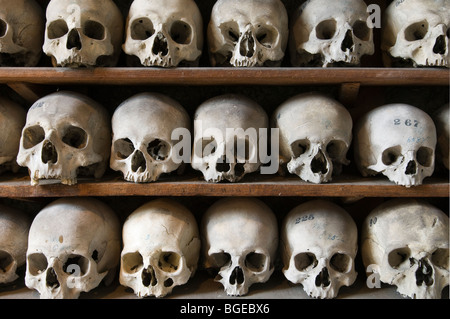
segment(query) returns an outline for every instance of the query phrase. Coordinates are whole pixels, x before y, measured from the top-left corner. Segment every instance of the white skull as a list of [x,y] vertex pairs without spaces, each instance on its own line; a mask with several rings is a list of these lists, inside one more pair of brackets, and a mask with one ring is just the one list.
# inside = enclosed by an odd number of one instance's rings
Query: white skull
[[280,163],[287,162],[288,172],[299,176],[303,180],[315,183],[331,182],[332,175],[339,175],[343,164],[347,165],[349,161],[345,158],[351,143],[353,122],[350,114],[344,106],[335,100],[324,95],[315,93],[308,93],[294,96],[279,106],[273,116],[274,126],[280,130]]
[[258,154],[258,144],[265,143],[264,129],[268,129],[268,116],[262,107],[252,100],[242,95],[227,94],[212,98],[200,105],[196,111],[194,121],[194,143],[191,164],[193,168],[202,172],[205,180],[209,182],[218,182],[225,180],[236,182],[242,179],[246,174],[257,171],[261,164]]
[[45,96],[37,101],[28,111],[26,124],[22,131],[19,152],[17,158],[18,164],[28,168],[30,172],[31,184],[37,185],[40,179],[60,179],[63,184],[72,185],[77,183],[77,175],[92,175],[96,178],[102,177],[107,167],[110,153],[111,138],[110,119],[106,111],[102,106],[86,96],[74,92],[62,91]]
[[278,246],[278,232],[277,219],[269,207],[260,200],[253,198],[226,198],[218,201],[211,206],[204,215],[202,221],[202,237],[204,265],[206,269],[218,272],[215,281],[220,282],[228,295],[237,296],[243,296],[247,294],[250,287],[256,283],[265,283],[273,273],[276,254]]
[[324,67],[337,66],[359,66],[363,55],[370,55],[374,54],[373,29],[368,25],[369,15],[366,3],[362,0],[341,0],[337,1],[319,0],[310,0],[303,3],[297,11],[297,16],[293,18],[293,23],[290,32],[290,46],[291,62],[293,66],[313,67],[318,66]]
[[122,172],[125,180],[135,182],[150,182],[158,180],[161,174],[173,172],[179,168],[181,163],[174,148],[176,141],[172,139],[173,130],[182,128],[189,130],[191,125],[189,116],[182,106],[174,100],[161,94],[141,93],[126,100],[117,108],[112,118],[113,142],[112,141],[110,165],[112,169]]
[[341,207],[331,202],[323,200],[311,200],[292,209],[283,221],[280,240],[281,244],[281,254],[284,265],[283,272],[286,278],[293,283],[303,285],[303,289],[313,298],[333,298],[337,297],[339,290],[342,286],[350,286],[355,282],[357,275],[355,268],[355,259],[358,247],[358,240],[357,227],[351,216]]
[[390,6],[386,9],[384,16],[383,34],[381,47],[383,54],[383,61],[386,66],[411,66],[415,67],[428,66],[432,66],[449,67],[449,55],[450,45],[449,41],[450,33],[450,2],[447,0],[405,0],[403,1],[393,1]]
[[377,276],[380,281],[397,287],[397,291],[404,296],[416,299],[440,299],[443,288],[449,285],[449,219],[447,215],[437,208],[424,201],[411,199],[392,199],[375,208],[366,218],[362,228],[361,246],[363,262],[366,268],[371,270],[372,274]]
[[354,146],[355,156],[355,161],[359,170],[363,176],[375,175],[381,173],[397,184],[408,187],[422,184],[423,179],[433,174],[435,165],[436,130],[434,122],[428,114],[416,107],[405,104],[389,104],[378,107],[364,115],[357,123],[355,131],[355,142]]
[[82,292],[87,292],[97,287],[104,279],[106,284],[114,278],[120,259],[120,223],[114,212],[104,203],[93,198],[63,198],[55,201],[43,208],[33,220],[29,233],[27,256],[27,266],[25,280],[27,287],[38,290],[42,299],[77,299]]
[[45,19],[43,9],[33,0],[18,0],[14,1],[8,0],[0,0],[0,67],[4,66],[11,67],[34,67],[39,63],[42,53],[42,47],[44,35],[44,31]]
[[109,67],[117,64],[121,51],[121,47],[123,31],[123,18],[121,12],[112,0],[53,0],[48,4],[46,13],[47,19],[43,49],[46,54],[52,57],[53,66],[64,67]]
[[137,209],[128,217],[123,226],[123,241],[124,247],[122,251],[121,258],[120,283],[125,286],[132,288],[138,297],[146,297],[150,296],[163,297],[171,293],[176,286],[184,285],[196,272],[200,251],[201,244],[196,220],[191,212],[184,206],[170,199],[160,199],[148,202]]
[[437,136],[437,153],[439,153],[439,159],[448,171],[450,168],[450,163],[449,152],[450,142],[449,138],[450,134],[450,113],[449,115],[450,108],[448,103],[436,111],[433,117],[436,126]]
[[213,7],[208,28],[208,41],[211,64],[217,66],[251,67],[274,66],[280,66],[285,54],[285,50],[288,42],[288,18],[286,9],[281,1],[277,0],[218,0]]
[[20,138],[22,130],[25,124],[26,116],[26,111],[18,104],[7,98],[0,97],[0,125],[2,132],[0,136],[0,173],[10,170],[15,173],[19,170],[20,166],[16,163],[16,159],[19,149]]
[[136,56],[140,61],[139,65],[150,66],[168,67],[185,66],[198,66],[198,62],[202,53],[203,43],[203,22],[201,14],[194,0],[134,0],[130,9],[126,29],[126,39],[123,49],[125,53],[132,56]]
[[17,270],[25,265],[29,230],[32,220],[23,211],[7,206],[0,204],[0,284],[6,284],[14,282],[18,277]]

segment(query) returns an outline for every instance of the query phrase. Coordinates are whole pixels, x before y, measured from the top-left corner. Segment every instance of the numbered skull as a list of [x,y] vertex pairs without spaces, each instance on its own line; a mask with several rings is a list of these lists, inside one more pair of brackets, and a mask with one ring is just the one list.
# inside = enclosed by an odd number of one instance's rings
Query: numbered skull
[[366,3],[362,0],[345,0],[341,1],[311,0],[303,3],[299,8],[294,16],[290,32],[290,44],[291,64],[295,66],[310,67],[356,66],[360,65],[362,56],[374,54],[373,30],[368,23],[369,15]]
[[15,1],[5,0],[0,0],[0,67],[32,67],[37,66],[41,58],[45,24],[45,17],[42,8],[33,0],[19,0]]
[[446,0],[406,0],[404,1],[393,1],[388,7],[385,12],[381,46],[384,64],[389,67],[394,66],[421,67],[426,66],[449,67],[449,59],[450,15],[450,3]]
[[52,58],[53,67],[108,67],[115,66],[118,62],[121,51],[122,38],[123,32],[123,18],[121,12],[112,0],[51,0],[47,7],[46,16],[47,20],[46,25],[43,49],[46,54]]
[[124,247],[122,251],[121,258],[120,283],[125,286],[132,288],[138,297],[154,296],[160,298],[172,293],[174,287],[186,284],[196,272],[201,246],[197,224],[195,217],[187,208],[174,200],[166,199],[159,199],[148,202],[137,209],[126,219],[123,228],[123,241]]
[[144,0],[134,0],[131,6],[127,20],[126,33],[126,40],[123,46],[124,52],[131,56],[136,57],[139,61],[138,65],[165,67],[188,66],[198,66],[202,52],[203,44],[203,23],[202,16],[194,0],[156,0],[152,1]]
[[186,111],[178,102],[164,95],[152,93],[140,93],[124,101],[115,111],[112,118],[113,142],[112,141],[110,165],[112,169],[122,172],[125,180],[133,182],[150,182],[158,180],[162,174],[172,172],[181,167],[182,159],[177,148],[177,140],[179,136],[171,136],[177,131],[190,132],[190,118]]
[[40,179],[58,179],[64,184],[71,185],[76,184],[78,175],[98,178],[102,177],[108,165],[111,145],[111,139],[110,118],[105,109],[98,103],[86,96],[73,92],[61,91],[45,96],[39,100],[29,109],[25,126],[22,131],[17,159],[18,164],[29,169],[32,185],[37,185]]
[[390,181],[403,186],[409,187],[423,184],[423,179],[433,174],[435,165],[436,127],[430,116],[419,108],[406,104],[389,104],[378,107],[364,115],[357,123],[355,131],[355,161],[359,170],[363,176],[376,175],[380,173],[388,177]]
[[406,297],[417,299],[440,299],[444,288],[449,285],[449,220],[447,215],[436,207],[422,200],[406,199],[392,199],[378,206],[367,216],[362,228],[361,246],[363,262],[366,268],[373,272],[367,276],[377,276],[380,281],[387,284],[396,286],[399,293]]
[[19,278],[20,269],[26,264],[26,254],[27,250],[29,229],[32,221],[30,217],[23,211],[15,208],[0,204],[0,284],[7,284],[12,283]]
[[194,142],[191,165],[195,169],[202,172],[204,179],[209,182],[219,182],[225,180],[232,182],[240,181],[247,174],[257,171],[262,164],[258,155],[258,145],[266,144],[268,121],[268,117],[263,108],[254,101],[242,95],[228,94],[212,98],[201,104],[196,111],[194,121]]
[[357,227],[351,216],[341,207],[329,201],[323,200],[311,200],[295,207],[288,214],[283,221],[280,240],[281,244],[281,254],[284,265],[283,272],[286,278],[294,284],[302,284],[304,291],[312,298],[336,298],[341,287],[350,286],[355,282],[357,275],[355,268],[355,258],[358,247],[358,240]]
[[447,170],[450,169],[450,162],[449,153],[450,142],[449,138],[450,132],[450,113],[449,115],[450,108],[448,103],[437,110],[434,114],[433,118],[435,123],[437,134],[437,146],[436,153],[438,154],[439,162],[442,163]]
[[280,161],[283,166],[287,161],[287,168],[290,173],[297,175],[303,180],[314,183],[322,183],[331,181],[333,175],[339,175],[342,170],[342,164],[346,165],[350,162],[345,158],[351,143],[353,122],[351,116],[345,107],[335,100],[322,94],[308,93],[294,96],[280,105],[274,113],[273,118],[274,127],[279,129],[280,137]]
[[33,221],[29,233],[25,282],[28,288],[38,290],[41,299],[77,299],[82,292],[88,292],[99,286],[102,281],[107,285],[111,283],[114,278],[120,259],[120,223],[114,212],[104,203],[93,198],[61,198],[45,206],[38,214]]
[[214,5],[207,31],[210,59],[212,66],[222,66],[245,67],[280,66],[284,57],[289,36],[287,11],[283,3],[278,0],[219,0]]
[[277,220],[271,209],[263,202],[254,198],[226,198],[218,201],[211,206],[203,216],[202,223],[202,237],[204,265],[206,269],[217,273],[215,281],[220,282],[228,295],[237,296],[243,296],[247,294],[251,286],[256,283],[264,283],[268,281],[274,270],[274,265],[278,244],[278,231]]
[[0,97],[0,126],[2,129],[2,133],[0,136],[0,173],[7,171],[11,171],[15,173],[19,170],[20,166],[17,164],[16,159],[19,149],[20,138],[22,130],[25,124],[26,116],[26,111],[17,103],[8,98]]

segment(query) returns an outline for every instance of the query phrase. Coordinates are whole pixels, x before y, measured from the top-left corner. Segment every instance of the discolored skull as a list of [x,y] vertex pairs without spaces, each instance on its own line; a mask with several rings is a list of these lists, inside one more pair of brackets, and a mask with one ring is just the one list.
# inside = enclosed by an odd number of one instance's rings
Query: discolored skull
[[378,276],[380,281],[397,287],[397,291],[404,296],[416,299],[441,299],[442,290],[449,285],[449,218],[445,213],[427,202],[422,200],[406,199],[392,199],[378,206],[367,216],[363,224],[361,243],[362,256],[365,267]]
[[315,93],[296,95],[280,105],[274,113],[273,118],[274,127],[280,129],[280,164],[287,162],[287,168],[290,173],[297,175],[303,180],[315,183],[331,182],[332,175],[339,175],[343,164],[348,165],[346,155],[351,143],[353,121],[347,109],[335,100],[324,95]]
[[43,10],[34,0],[0,0],[0,67],[34,67],[39,63],[42,53],[42,46],[44,37],[45,17]]
[[359,170],[364,177],[381,173],[397,184],[409,187],[422,184],[424,178],[431,176],[434,172],[435,162],[436,132],[435,124],[429,115],[420,109],[411,105],[403,104],[389,104],[374,109],[366,114],[358,121],[355,131],[355,161]]
[[173,200],[167,199],[159,199],[148,202],[137,209],[126,219],[123,228],[123,242],[124,246],[121,256],[120,284],[132,288],[138,297],[146,297],[150,296],[163,297],[171,293],[176,286],[184,285],[196,272],[201,247],[197,223],[193,215],[187,208]]
[[220,282],[228,295],[243,296],[247,294],[249,289],[254,283],[267,283],[274,270],[274,265],[278,244],[278,232],[277,219],[269,207],[260,200],[253,198],[226,198],[218,201],[211,206],[203,216],[202,223],[202,233],[203,253],[205,268],[218,272],[215,281]]
[[450,142],[449,138],[450,134],[450,112],[449,114],[450,108],[448,103],[436,111],[433,117],[435,123],[437,134],[437,147],[436,152],[439,156],[439,160],[445,167],[448,171],[450,168],[450,161],[449,152]]
[[450,45],[449,41],[450,33],[450,2],[447,0],[406,0],[392,2],[386,10],[384,16],[384,22],[381,48],[383,53],[383,60],[386,67],[394,66],[421,67],[426,66],[449,67],[449,55]]
[[213,7],[207,33],[211,65],[218,66],[251,67],[274,66],[280,66],[285,54],[285,50],[288,42],[288,16],[283,3],[278,0],[218,0]]
[[324,67],[341,66],[360,66],[362,56],[374,54],[373,30],[368,24],[369,16],[366,3],[362,0],[342,0],[338,1],[316,0],[309,0],[302,4],[294,17],[290,32],[290,46],[291,62],[293,66],[311,67],[318,66]]
[[106,204],[93,198],[63,198],[55,201],[43,208],[33,220],[29,233],[27,256],[27,266],[25,280],[27,287],[37,290],[40,294],[41,299],[77,299],[82,292],[87,292],[97,287],[103,281],[107,284],[111,282],[114,277],[120,258],[120,225],[117,216]]
[[174,130],[182,128],[189,130],[191,125],[189,116],[182,106],[174,100],[164,95],[151,93],[140,93],[126,100],[117,108],[112,118],[113,141],[112,143],[110,165],[112,169],[122,172],[125,180],[135,182],[150,182],[158,180],[161,174],[173,172],[180,167],[181,161],[175,157],[179,155],[174,148],[176,141],[171,137]]
[[32,185],[37,185],[40,179],[60,179],[63,184],[71,185],[76,184],[78,175],[93,176],[99,179],[104,173],[108,165],[111,146],[111,138],[110,119],[105,109],[99,104],[86,96],[73,92],[61,91],[41,98],[29,109],[25,126],[22,131],[17,159],[18,164],[29,169]]
[[223,180],[234,182],[241,180],[246,174],[257,171],[261,164],[258,154],[258,144],[265,143],[263,130],[268,128],[268,118],[264,109],[252,100],[244,96],[231,94],[214,97],[201,104],[196,111],[194,122],[194,144],[191,164],[193,168],[202,172],[205,180],[209,182],[219,182]]
[[46,54],[52,58],[53,67],[111,67],[117,64],[121,51],[121,47],[123,31],[123,16],[113,0],[51,0],[47,7],[46,15],[47,19],[43,49]]
[[341,286],[350,286],[355,282],[357,275],[355,268],[355,259],[358,247],[358,241],[357,227],[351,216],[341,207],[331,202],[323,200],[311,200],[292,209],[284,219],[281,232],[281,254],[284,265],[283,272],[286,278],[293,283],[303,285],[303,289],[313,298],[336,298]]
[[126,39],[123,49],[128,55],[137,57],[139,61],[139,65],[150,66],[168,67],[185,66],[198,66],[199,59],[202,53],[203,43],[203,22],[201,14],[194,0],[134,0],[131,6],[128,17],[126,31]]

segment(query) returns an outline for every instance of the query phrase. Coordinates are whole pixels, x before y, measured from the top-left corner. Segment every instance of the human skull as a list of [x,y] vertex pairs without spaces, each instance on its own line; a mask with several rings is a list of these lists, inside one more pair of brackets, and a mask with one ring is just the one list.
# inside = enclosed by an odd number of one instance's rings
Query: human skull
[[31,223],[31,218],[24,212],[15,208],[0,204],[0,284],[6,284],[14,282],[18,277],[17,270],[21,267],[25,265],[29,230]]
[[189,130],[191,125],[189,116],[185,110],[178,102],[164,95],[151,93],[142,93],[129,98],[120,105],[113,114],[112,121],[113,140],[111,148],[111,154],[110,165],[112,169],[122,172],[125,180],[135,182],[150,182],[158,180],[161,174],[173,172],[181,166],[181,161],[176,158],[177,154],[174,148],[176,141],[171,137],[174,130],[182,128]]
[[126,29],[126,39],[123,48],[124,52],[139,59],[140,65],[149,66],[169,67],[184,66],[198,66],[199,59],[202,53],[203,43],[203,23],[202,16],[194,0],[134,0],[130,9]]
[[436,130],[434,122],[428,114],[416,107],[406,104],[389,104],[378,107],[364,115],[357,123],[355,131],[355,141],[354,148],[356,165],[363,176],[375,175],[381,173],[397,184],[408,187],[422,185],[423,179],[433,174],[435,165]]
[[207,33],[211,65],[218,66],[251,67],[274,66],[280,66],[285,54],[285,50],[288,42],[288,18],[286,9],[281,1],[277,0],[218,0],[213,7]]
[[366,268],[371,270],[374,275],[378,276],[380,281],[397,287],[397,291],[404,296],[416,299],[440,299],[443,288],[449,285],[449,219],[447,215],[437,208],[423,200],[405,199],[392,199],[378,206],[367,216],[363,224],[362,231],[361,246],[363,262]]
[[22,133],[17,161],[20,166],[28,167],[32,185],[37,185],[40,179],[60,179],[62,184],[72,185],[77,183],[77,175],[92,175],[96,178],[100,178],[104,173],[107,167],[110,153],[111,138],[110,119],[105,109],[99,104],[86,96],[73,92],[62,91],[45,96],[37,101],[28,111],[26,123]]
[[20,105],[7,98],[0,97],[0,125],[2,132],[0,136],[0,173],[10,170],[15,173],[19,170],[20,166],[16,163],[16,159],[19,149],[20,138],[22,130],[25,124],[26,112]]
[[196,271],[201,247],[197,223],[192,213],[184,206],[170,199],[161,199],[148,202],[137,209],[128,217],[123,226],[123,242],[124,246],[121,255],[120,284],[132,288],[138,297],[154,296],[159,298],[171,293],[174,288],[187,283]]
[[262,107],[252,100],[242,95],[228,94],[211,98],[200,105],[196,111],[194,121],[194,143],[191,164],[193,168],[202,172],[205,180],[209,182],[218,182],[225,180],[232,182],[240,181],[246,174],[257,171],[261,164],[258,154],[258,144],[265,143],[264,129],[268,128],[268,116]]
[[274,265],[278,244],[278,231],[277,220],[271,209],[263,202],[254,198],[226,198],[218,201],[211,206],[203,216],[202,223],[202,237],[204,265],[206,269],[218,271],[215,281],[220,282],[228,295],[237,296],[243,296],[247,294],[250,287],[256,283],[264,283],[269,280],[274,270]]
[[303,288],[308,295],[314,298],[336,298],[341,286],[350,286],[355,282],[357,275],[355,268],[355,259],[358,247],[358,240],[357,227],[351,216],[341,207],[329,201],[323,200],[311,200],[292,209],[284,219],[281,230],[280,243],[281,254],[284,265],[283,272],[285,276],[290,282],[303,285]]
[[450,168],[449,147],[450,145],[449,137],[450,133],[450,116],[449,112],[450,110],[448,103],[436,111],[433,117],[435,123],[437,134],[437,153],[439,153],[439,159],[448,171]]
[[113,280],[120,258],[120,223],[114,212],[104,203],[93,198],[61,198],[45,206],[37,215],[33,221],[29,232],[28,247],[26,259],[27,263],[25,282],[28,288],[37,290],[40,294],[41,299],[77,299],[82,292],[87,292],[97,287],[103,281],[107,284]]
[[280,163],[288,162],[286,167],[290,173],[297,175],[303,180],[315,183],[331,182],[332,175],[341,174],[342,164],[346,165],[350,162],[345,158],[352,139],[352,119],[350,114],[344,106],[332,98],[316,93],[308,93],[294,96],[280,105],[274,113],[273,118],[274,127],[280,130]]
[[291,37],[290,44],[291,64],[295,66],[310,67],[319,66],[323,67],[342,66],[360,66],[362,56],[374,54],[373,29],[368,25],[369,15],[366,3],[362,0],[342,0],[338,1],[318,0],[309,0],[302,4],[294,17],[290,32]]
[[18,0],[14,1],[6,0],[0,0],[0,67],[6,66],[7,67],[34,67],[39,63],[42,53],[45,19],[43,9],[33,0]]
[[411,66],[415,67],[430,66],[449,67],[449,52],[450,48],[449,44],[450,30],[450,2],[447,0],[406,0],[402,1],[393,1],[388,7],[385,12],[381,47],[383,54],[383,59],[385,66]]
[[121,12],[112,0],[51,0],[47,7],[46,16],[47,19],[43,49],[46,54],[52,58],[53,67],[109,67],[117,64],[121,51],[121,47],[123,31],[123,18]]

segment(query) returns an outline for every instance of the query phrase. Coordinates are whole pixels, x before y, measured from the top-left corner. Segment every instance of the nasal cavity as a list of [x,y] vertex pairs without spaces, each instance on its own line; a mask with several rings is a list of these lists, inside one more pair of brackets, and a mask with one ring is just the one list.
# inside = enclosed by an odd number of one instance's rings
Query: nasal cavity
[[46,164],[50,163],[53,164],[57,163],[58,159],[58,154],[55,147],[50,141],[46,140],[43,145],[43,147],[41,157],[43,163]]
[[312,161],[311,162],[311,169],[313,173],[318,173],[325,174],[328,172],[327,163],[326,159],[322,151],[319,151]]
[[160,32],[156,35],[154,42],[152,50],[153,54],[157,55],[160,54],[165,57],[168,53],[168,49],[167,40],[165,36]]
[[154,286],[158,285],[157,284],[157,281],[154,269],[150,266],[149,268],[143,270],[142,273],[142,282],[145,287]]
[[58,281],[56,273],[54,269],[52,267],[48,269],[46,275],[46,282],[47,286],[53,289],[58,288],[60,285]]
[[77,30],[76,29],[72,29],[69,33],[68,36],[67,45],[67,49],[69,49],[69,50],[74,48],[78,50],[81,50],[82,46],[79,34]]
[[435,54],[439,54],[443,55],[446,53],[447,49],[446,43],[446,39],[444,35],[440,35],[436,40],[435,47],[434,45],[433,51]]
[[353,35],[351,30],[348,30],[346,33],[345,37],[341,45],[341,50],[345,52],[349,49],[351,53],[353,50],[354,43],[353,40]]
[[415,161],[413,160],[411,160],[407,165],[405,172],[406,175],[412,175],[416,174],[417,170],[417,166]]
[[136,173],[140,169],[143,171],[147,170],[146,169],[146,161],[144,156],[143,153],[138,150],[137,149],[132,158],[131,165],[132,171]]
[[241,268],[239,267],[235,267],[231,273],[229,281],[231,285],[242,285],[244,282],[244,274]]
[[224,156],[217,162],[216,167],[216,171],[222,173],[230,171],[231,167],[229,163],[226,162],[226,157]]
[[425,284],[426,286],[430,286],[434,284],[433,275],[433,269],[426,259],[422,258],[418,263],[418,267],[416,271],[416,285],[418,286],[422,286],[422,284]]
[[331,284],[328,270],[326,269],[328,268],[323,268],[320,273],[316,276],[315,283],[316,286],[319,287],[327,287]]
[[240,42],[240,52],[241,56],[243,56],[249,58],[253,57],[255,50],[254,51],[255,42],[251,33],[247,33],[242,39]]

